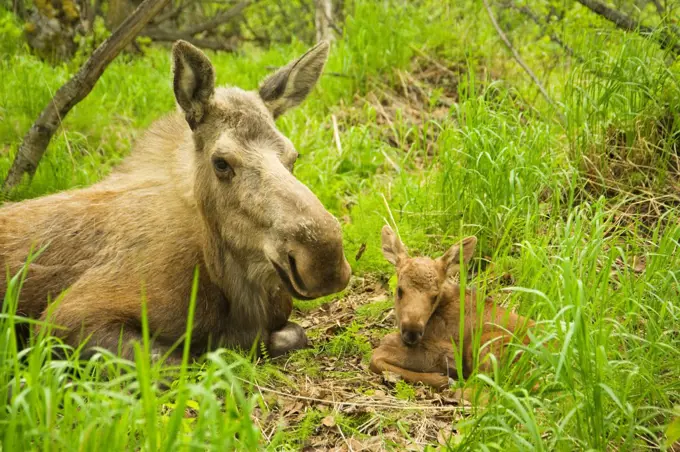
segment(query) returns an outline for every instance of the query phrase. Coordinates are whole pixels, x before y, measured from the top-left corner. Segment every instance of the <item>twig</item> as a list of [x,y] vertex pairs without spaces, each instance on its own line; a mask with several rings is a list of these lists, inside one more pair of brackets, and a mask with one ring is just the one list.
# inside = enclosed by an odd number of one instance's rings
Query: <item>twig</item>
[[341,425],[336,424],[337,429],[346,445],[347,445],[349,452],[354,452],[353,448],[347,440],[340,426]]
[[239,15],[249,6],[257,2],[257,0],[247,0],[241,2],[224,12],[207,21],[193,26],[183,32],[191,35],[195,35],[202,32],[213,29],[221,25],[230,21]]
[[671,51],[675,56],[680,55],[680,36],[662,30],[658,30],[644,25],[638,22],[626,15],[596,0],[578,0],[578,2],[590,10],[613,23],[619,28],[628,31],[635,31],[644,35],[652,35],[662,48]]
[[236,47],[225,40],[215,40],[196,38],[186,32],[178,31],[172,31],[156,28],[147,28],[141,32],[141,34],[150,38],[155,41],[166,42],[173,42],[177,40],[184,40],[200,48],[209,49],[219,51],[233,52],[236,51]]
[[3,185],[3,191],[7,192],[21,181],[23,176],[26,172],[32,177],[52,137],[69,111],[89,94],[106,68],[125,47],[127,47],[148,22],[166,6],[169,0],[146,0],[129,16],[120,25],[109,38],[102,43],[74,76],[57,91],[24,138]]
[[[353,79],[356,78],[352,76],[347,74],[336,72],[329,71],[325,71],[321,74],[324,75],[339,77]],[[278,66],[268,65],[269,66],[265,66],[265,69],[274,71],[279,69],[282,67]],[[263,40],[266,38],[262,38]]]
[[338,35],[342,36],[342,30],[335,23],[331,18],[327,11],[324,9],[322,9],[323,14],[328,23],[328,24]]
[[166,13],[158,16],[153,21],[154,24],[160,24],[166,21],[174,18],[178,16],[183,10],[188,3],[182,2],[176,8],[172,9]]
[[245,379],[236,378],[244,383],[251,384],[260,391],[267,392],[291,399],[302,400],[319,403],[331,406],[341,406],[370,407],[377,408],[402,410],[407,409],[415,410],[447,412],[452,411],[464,411],[467,407],[457,406],[441,406],[410,404],[392,404],[372,402],[360,403],[362,402],[336,401],[305,396],[287,393],[253,383]]
[[410,43],[409,47],[432,64],[450,76],[454,77],[454,79],[458,78],[461,74],[457,74],[448,68],[420,49]]
[[339,130],[337,120],[335,114],[331,115],[331,116],[333,127],[334,141],[335,139],[336,146],[338,150],[339,156],[342,156],[343,152],[342,145],[340,139]]
[[664,7],[659,0],[652,0],[652,2],[655,6],[657,10],[658,13],[662,15],[665,14],[665,9]]
[[542,30],[550,39],[552,41],[560,46],[569,56],[573,56],[580,62],[584,61],[580,56],[576,55],[572,48],[568,45],[554,32],[548,29],[548,24],[542,22],[537,14],[527,6],[518,6],[511,2],[504,5],[517,11],[526,16],[539,26],[540,26]]
[[[513,57],[517,62],[530,77],[536,85],[545,99],[551,106],[556,107],[556,105],[550,97],[546,90],[538,78],[522,59],[505,34],[497,22],[489,5],[487,0],[483,0],[483,4],[486,9],[490,19],[500,38],[512,53]],[[561,120],[564,121],[562,114],[558,111]]]

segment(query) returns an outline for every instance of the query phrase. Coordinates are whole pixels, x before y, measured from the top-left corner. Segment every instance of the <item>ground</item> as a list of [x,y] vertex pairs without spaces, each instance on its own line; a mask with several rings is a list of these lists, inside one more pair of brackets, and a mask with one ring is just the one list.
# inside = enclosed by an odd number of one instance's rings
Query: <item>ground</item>
[[341,450],[376,450],[388,444],[418,450],[427,444],[438,443],[438,438],[450,436],[452,422],[462,416],[466,408],[454,390],[438,393],[425,387],[414,388],[399,382],[398,378],[381,377],[371,372],[368,367],[371,349],[378,345],[382,336],[395,328],[391,298],[384,285],[375,277],[356,279],[347,296],[307,311],[295,313],[294,317],[307,331],[313,345],[312,349],[296,353],[278,366],[291,383],[275,388],[258,386],[270,411],[264,419],[255,417],[267,440],[275,436],[277,428],[300,425],[306,419],[318,419],[296,438],[296,443],[305,448],[319,448]]

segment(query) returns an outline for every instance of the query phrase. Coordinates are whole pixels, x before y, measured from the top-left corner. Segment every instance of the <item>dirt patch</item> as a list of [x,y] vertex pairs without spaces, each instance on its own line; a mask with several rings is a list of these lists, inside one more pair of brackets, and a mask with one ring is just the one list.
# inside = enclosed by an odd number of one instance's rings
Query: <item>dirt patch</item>
[[301,351],[279,361],[278,366],[290,381],[290,385],[273,387],[258,386],[268,409],[255,413],[255,420],[260,427],[267,441],[275,440],[278,431],[291,431],[289,440],[298,441],[301,450],[381,450],[395,448],[402,450],[421,450],[425,444],[443,444],[454,434],[453,425],[468,409],[454,391],[435,392],[423,386],[406,385],[398,379],[373,374],[368,367],[371,350],[377,346],[383,335],[394,329],[394,316],[391,300],[384,281],[376,277],[354,278],[352,288],[347,296],[307,312],[296,312],[293,319],[305,327],[314,348]]

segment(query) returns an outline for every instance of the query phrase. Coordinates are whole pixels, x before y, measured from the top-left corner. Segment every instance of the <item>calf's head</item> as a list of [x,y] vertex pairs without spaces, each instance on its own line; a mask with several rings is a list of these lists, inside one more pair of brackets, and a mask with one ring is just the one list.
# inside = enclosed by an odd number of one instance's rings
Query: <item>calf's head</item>
[[406,248],[389,226],[384,226],[382,230],[382,249],[384,258],[396,267],[397,285],[395,304],[395,312],[402,339],[405,344],[410,346],[418,344],[422,338],[429,320],[441,301],[441,289],[447,279],[455,277],[460,271],[461,263],[467,264],[473,255],[478,240],[474,237],[467,237],[457,244],[450,247],[441,257],[434,259],[427,257],[409,257]]
[[[338,222],[323,206],[314,194],[292,174],[298,154],[291,141],[276,128],[275,119],[288,109],[297,105],[310,93],[320,76],[328,55],[329,45],[323,42],[265,79],[256,91],[248,91],[233,87],[215,88],[215,71],[209,59],[198,48],[179,40],[173,48],[174,93],[178,105],[191,129],[195,151],[194,166],[194,196],[213,242],[209,248],[215,262],[235,262],[256,280],[267,279],[285,287],[296,298],[309,299],[337,292],[347,287],[351,271],[343,251],[341,230]],[[229,271],[211,268],[218,278],[229,278]]]

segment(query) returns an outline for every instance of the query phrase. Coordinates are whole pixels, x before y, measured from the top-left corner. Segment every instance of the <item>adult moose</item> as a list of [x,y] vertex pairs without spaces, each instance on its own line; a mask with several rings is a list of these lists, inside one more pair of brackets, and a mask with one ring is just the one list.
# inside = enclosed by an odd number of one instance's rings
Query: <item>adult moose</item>
[[[290,141],[277,130],[274,119],[301,102],[310,92],[321,75],[330,47],[324,41],[264,80],[257,92],[232,87],[215,88],[214,68],[205,54],[186,42],[177,41],[172,50],[176,112],[154,123],[119,168],[104,180],[93,186],[3,206],[0,211],[0,300],[4,297],[7,275],[19,271],[32,247],[48,247],[31,265],[18,302],[18,313],[31,318],[48,319],[62,328],[54,332],[73,347],[88,339],[88,344],[117,351],[121,338],[123,356],[132,358],[131,342],[140,339],[142,295],[146,298],[154,354],[165,354],[184,333],[195,267],[200,271],[191,352],[199,354],[214,346],[250,348],[259,338],[273,357],[306,344],[303,328],[287,320],[292,310],[292,296],[307,300],[344,290],[352,271],[344,256],[340,224],[292,173],[298,154]],[[59,303],[48,307],[48,299],[65,292]],[[177,363],[178,354],[168,359]]]

